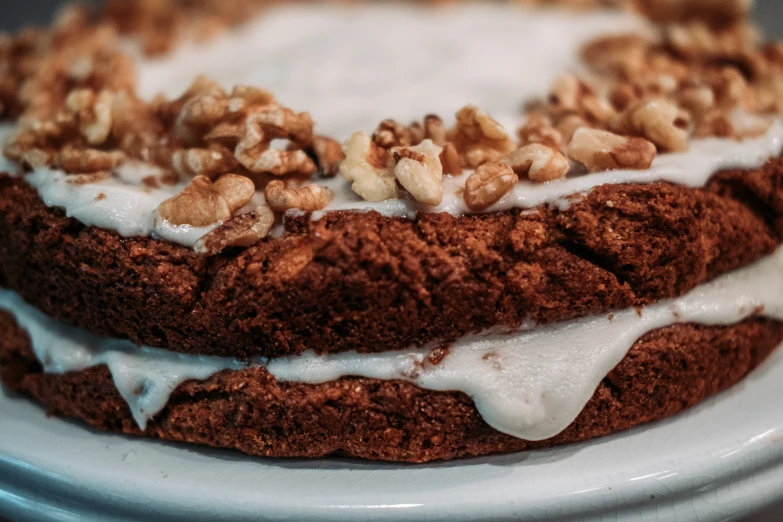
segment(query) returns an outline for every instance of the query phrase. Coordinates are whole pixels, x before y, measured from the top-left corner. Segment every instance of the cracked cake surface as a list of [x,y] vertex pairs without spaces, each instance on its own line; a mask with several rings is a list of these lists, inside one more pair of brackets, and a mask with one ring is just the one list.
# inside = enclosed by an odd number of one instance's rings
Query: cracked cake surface
[[[8,388],[33,397],[55,414],[79,418],[99,429],[232,448],[254,455],[317,457],[331,455],[414,462],[532,449],[594,438],[672,415],[740,381],[783,341],[781,302],[776,296],[783,225],[783,45],[762,40],[747,18],[748,1],[620,0],[616,2],[546,1],[419,6],[414,2],[369,6],[202,0],[195,2],[109,2],[105,10],[67,9],[49,29],[26,30],[0,41],[0,116],[9,117],[0,176],[0,284],[62,326],[69,344],[88,343],[89,365],[62,364],[64,352],[42,352],[24,304],[0,314],[0,375]],[[569,399],[579,416],[542,438],[534,428],[504,429],[509,414],[468,386],[419,379],[454,361],[480,344],[527,338],[514,350],[488,351],[478,364],[502,370],[502,357],[521,355],[538,331],[571,342],[558,332],[585,327],[585,336],[632,310],[651,325],[638,341],[598,348],[615,364],[594,393],[587,389]],[[181,354],[184,367],[209,356],[215,370],[172,381],[160,408],[140,419],[112,367],[112,343],[136,343],[141,359],[162,351]],[[312,369],[373,359],[384,369],[391,351],[412,364],[372,376]],[[516,62],[514,44],[539,45],[542,59]],[[355,42],[377,33],[381,20],[390,27],[374,41],[375,63]],[[286,41],[280,31],[294,24],[324,41],[320,50],[298,33]],[[515,394],[552,395],[557,385],[521,383]],[[351,15],[356,20],[354,40],[327,37]],[[717,315],[699,292],[738,300]],[[429,22],[467,33],[461,40],[422,31]],[[547,401],[532,401],[519,416],[552,416]],[[755,265],[770,282],[739,289]],[[279,369],[301,363],[314,377],[297,379]],[[532,20],[527,30],[513,30],[517,8]],[[242,63],[254,45],[263,68]],[[142,375],[136,395],[157,393]],[[673,309],[662,322],[649,317],[663,306]],[[236,57],[235,68],[225,67],[224,54]],[[587,363],[584,379],[601,370]],[[579,361],[577,342],[568,358]]]

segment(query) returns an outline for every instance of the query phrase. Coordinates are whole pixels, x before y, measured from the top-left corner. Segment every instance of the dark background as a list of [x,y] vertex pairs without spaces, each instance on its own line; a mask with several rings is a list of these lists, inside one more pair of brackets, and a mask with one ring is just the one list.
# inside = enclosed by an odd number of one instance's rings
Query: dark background
[[[0,31],[14,30],[22,25],[37,24],[45,24],[51,21],[53,14],[58,7],[66,3],[64,0],[0,0]],[[756,0],[756,18],[768,36],[783,39],[783,0]],[[752,517],[744,522],[783,522],[783,502],[762,514]],[[98,3],[99,0],[92,0],[87,3]],[[781,484],[781,493],[783,496],[783,484]]]

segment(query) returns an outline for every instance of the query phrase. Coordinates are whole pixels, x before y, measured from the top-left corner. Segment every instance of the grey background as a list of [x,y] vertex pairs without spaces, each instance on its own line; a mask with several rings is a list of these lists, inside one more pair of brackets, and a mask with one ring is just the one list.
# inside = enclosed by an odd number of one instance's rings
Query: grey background
[[[0,0],[0,30],[11,30],[23,24],[44,24],[51,20],[52,14],[58,7],[66,3],[64,0]],[[770,36],[777,36],[783,38],[783,2],[779,0],[756,0],[756,11],[758,20]],[[99,3],[101,0],[86,0],[85,3]]]
[[[45,24],[49,22],[57,8],[67,2],[63,0],[0,0],[0,31],[13,30],[23,25],[38,24]],[[772,37],[783,38],[783,0],[756,0],[756,17],[766,34]],[[763,513],[752,517],[744,522],[783,522],[783,502]],[[93,0],[87,3],[96,3],[100,0]]]

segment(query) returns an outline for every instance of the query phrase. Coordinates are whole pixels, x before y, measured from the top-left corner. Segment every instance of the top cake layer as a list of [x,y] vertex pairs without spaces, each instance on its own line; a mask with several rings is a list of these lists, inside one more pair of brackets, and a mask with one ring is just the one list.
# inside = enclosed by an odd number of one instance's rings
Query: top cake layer
[[[187,352],[245,356],[352,350],[379,351],[446,341],[489,328],[558,321],[671,297],[771,252],[781,237],[780,165],[777,161],[752,172],[730,171],[706,183],[712,172],[731,167],[754,169],[779,153],[783,127],[773,117],[780,107],[781,55],[778,45],[761,46],[742,18],[743,3],[728,2],[709,9],[696,2],[656,4],[661,13],[681,19],[703,14],[702,21],[660,28],[630,13],[527,10],[483,4],[436,9],[406,6],[281,8],[206,43],[190,40],[207,20],[231,22],[237,13],[218,15],[209,2],[187,12],[162,3],[137,10],[113,5],[110,18],[66,17],[51,34],[22,36],[8,46],[5,58],[24,84],[5,104],[11,111],[23,113],[18,134],[5,153],[33,171],[2,182],[2,282],[51,315],[104,334]],[[178,24],[189,31],[168,55],[146,59],[132,46],[142,42],[149,51],[168,46],[163,35]],[[156,92],[181,93],[197,72],[212,73],[218,82],[200,79],[179,99],[150,98]],[[135,59],[114,51],[116,23],[137,42],[120,41]],[[531,102],[517,140],[512,133],[522,101]],[[252,87],[227,90],[235,81],[276,88],[278,96]],[[386,116],[419,122],[409,126],[388,120],[368,134]],[[382,213],[327,212],[372,209]],[[438,110],[445,118],[421,117]],[[344,160],[338,142],[346,139]]]

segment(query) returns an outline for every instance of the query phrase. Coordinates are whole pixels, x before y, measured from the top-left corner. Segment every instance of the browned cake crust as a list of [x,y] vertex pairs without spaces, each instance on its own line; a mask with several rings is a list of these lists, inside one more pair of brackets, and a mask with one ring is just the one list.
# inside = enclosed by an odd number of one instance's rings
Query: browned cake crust
[[267,238],[255,247],[210,258],[196,255],[188,248],[146,238],[127,238],[65,218],[61,210],[46,207],[33,189],[21,180],[0,176],[0,285],[16,291],[48,315],[103,335],[128,338],[137,343],[186,352],[243,357],[253,355],[277,356],[312,349],[319,353],[352,350],[367,352],[400,349],[437,340],[450,340],[497,325],[516,327],[525,319],[548,323],[651,302],[685,293],[693,287],[772,252],[783,236],[783,159],[773,160],[760,170],[722,172],[703,190],[665,184],[601,186],[563,212],[543,206],[533,213],[516,211],[459,217],[427,213],[414,220],[385,218],[375,213],[336,213],[312,223],[306,216],[288,221],[288,232],[282,239]]
[[137,427],[126,404],[116,390],[106,366],[61,375],[44,375],[30,348],[29,339],[8,314],[0,313],[0,377],[10,389],[35,397],[53,414],[78,418],[102,430],[237,449],[253,455],[295,457],[340,455],[379,460],[419,462],[538,448],[595,438],[672,415],[739,381],[766,358],[783,339],[783,324],[757,318],[729,327],[679,325],[649,333],[637,342],[627,357],[604,380],[577,420],[554,439],[535,443],[526,442],[495,431],[485,423],[466,394],[425,391],[405,382],[350,378],[319,385],[279,383],[261,368],[222,372],[203,382],[189,381],[176,389],[168,404],[143,433]]

